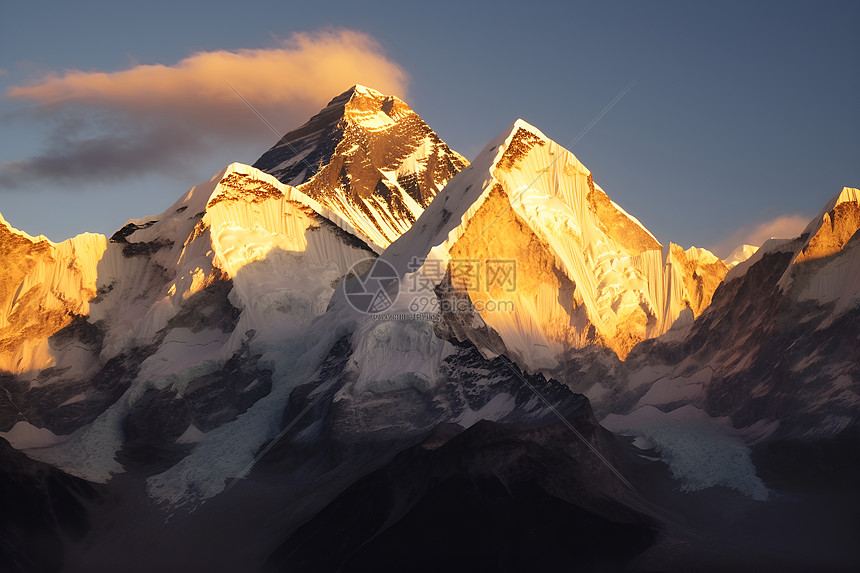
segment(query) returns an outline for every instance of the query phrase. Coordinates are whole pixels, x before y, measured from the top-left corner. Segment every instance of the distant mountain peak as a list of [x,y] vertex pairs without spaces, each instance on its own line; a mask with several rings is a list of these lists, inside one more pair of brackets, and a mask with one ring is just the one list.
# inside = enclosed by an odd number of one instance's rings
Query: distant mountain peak
[[355,85],[331,100],[328,105],[302,126],[289,132],[257,160],[255,167],[300,190],[351,223],[368,242],[383,248],[404,233],[451,177],[468,165],[466,159],[448,147],[426,123],[403,100],[360,85]]
[[387,95],[375,89],[359,84],[355,84],[347,90],[331,101],[345,99],[348,106],[359,102],[364,99],[369,99],[382,101],[393,100],[403,101],[392,95]]
[[380,96],[385,97],[382,93],[377,90],[368,87],[361,84],[355,84],[348,90],[357,93],[362,93],[376,96]]
[[746,244],[742,244],[735,249],[723,260],[729,269],[731,269],[747,260],[755,254],[758,249],[758,246]]
[[808,225],[803,234],[807,235],[806,242],[794,261],[799,263],[805,261],[824,258],[835,254],[841,251],[860,228],[860,189],[845,187],[827,203],[818,216]]
[[[379,91],[359,84],[355,84],[340,94],[332,98],[326,106],[317,114],[310,119],[305,125],[313,123],[317,118],[330,120],[334,118],[348,116],[348,112],[363,107],[371,107],[376,103],[377,108],[382,102],[395,100],[403,103],[397,96],[386,95]],[[302,129],[303,126],[287,133],[281,141],[288,140],[291,134]]]

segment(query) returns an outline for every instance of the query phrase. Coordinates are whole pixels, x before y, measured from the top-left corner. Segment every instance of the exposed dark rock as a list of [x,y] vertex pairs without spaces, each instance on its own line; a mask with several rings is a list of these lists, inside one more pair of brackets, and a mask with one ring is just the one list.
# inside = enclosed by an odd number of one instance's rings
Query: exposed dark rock
[[50,345],[54,348],[61,348],[73,342],[78,345],[97,352],[102,348],[104,333],[99,324],[89,323],[88,317],[77,315],[73,319],[69,324],[52,335],[49,340]]
[[12,573],[44,573],[61,571],[66,541],[80,541],[90,528],[89,506],[100,502],[104,497],[103,489],[68,475],[49,465],[34,461],[13,449],[5,440],[0,439],[0,526],[0,571]]
[[157,220],[152,220],[142,225],[138,225],[133,223],[129,223],[116,232],[110,237],[110,242],[117,243],[128,243],[127,238],[136,231],[148,228],[158,222]]
[[146,474],[153,474],[167,469],[187,454],[190,447],[185,445],[176,445],[176,441],[185,431],[191,422],[190,409],[186,401],[172,388],[161,390],[149,389],[132,407],[125,419],[124,426],[125,441],[117,459],[128,470],[141,471]]
[[154,347],[138,347],[109,360],[93,374],[79,379],[65,380],[65,372],[50,368],[40,372],[38,384],[33,385],[13,377],[4,384],[5,392],[20,412],[17,417],[37,427],[43,427],[58,435],[66,435],[92,422],[122,395],[137,375],[141,363],[154,351]]
[[506,170],[510,170],[521,160],[525,157],[535,145],[545,146],[545,141],[535,134],[530,131],[520,127],[511,139],[504,153],[497,163],[499,167]]
[[15,376],[0,374],[0,432],[10,431],[21,417],[21,413],[9,389],[9,388]]
[[124,430],[126,440],[130,442],[150,441],[163,442],[174,442],[187,428],[190,422],[190,415],[188,406],[172,387],[162,390],[149,389],[132,407],[125,419]]
[[[327,419],[334,394],[341,388],[344,382],[344,371],[352,351],[348,335],[338,340],[321,366],[315,379],[305,384],[296,387],[291,394],[282,422],[282,428],[289,428],[289,432],[284,436],[288,439],[300,434],[315,422]],[[313,438],[322,438],[322,430]]]
[[309,227],[307,231],[316,231],[324,229],[332,233],[348,246],[368,252],[368,256],[376,258],[377,254],[365,242],[354,235],[345,231],[324,217],[318,216],[316,219],[317,225]]
[[344,107],[352,95],[351,90],[331,100],[327,106],[301,127],[284,135],[279,142],[260,157],[254,164],[255,168],[271,173],[277,166],[305,151],[310,144],[315,145],[314,151],[302,160],[276,174],[279,180],[288,184],[296,184],[307,180],[317,173],[319,169],[329,161],[342,135],[343,131],[338,121],[343,114]]
[[207,205],[207,209],[223,201],[230,201],[239,200],[254,203],[265,201],[271,198],[280,198],[284,196],[281,190],[267,182],[242,173],[232,173],[220,181],[221,192],[215,197],[211,199]]
[[224,332],[232,332],[238,323],[241,310],[233,306],[229,300],[229,294],[233,287],[232,281],[226,275],[222,274],[214,277],[211,283],[187,299],[177,314],[168,321],[165,332],[171,329],[180,327],[189,328],[195,333],[206,329],[218,329]]
[[157,241],[143,242],[132,242],[124,241],[122,252],[123,256],[128,258],[138,256],[143,256],[147,257],[163,249],[172,247],[175,243],[170,240],[155,240]]
[[259,356],[251,356],[246,342],[243,348],[231,357],[218,371],[192,379],[185,389],[184,396],[188,406],[191,420],[200,431],[207,432],[223,424],[234,420],[271,391],[272,381],[272,372],[258,365]]

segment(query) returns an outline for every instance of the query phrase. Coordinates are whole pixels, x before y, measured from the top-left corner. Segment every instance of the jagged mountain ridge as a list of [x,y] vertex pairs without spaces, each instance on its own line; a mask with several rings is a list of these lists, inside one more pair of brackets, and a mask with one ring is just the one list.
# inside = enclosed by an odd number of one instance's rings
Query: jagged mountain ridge
[[[364,315],[348,305],[340,288],[354,263],[383,249],[337,210],[256,169],[234,163],[159,215],[132,221],[110,238],[86,239],[96,247],[62,255],[59,247],[8,229],[20,287],[4,294],[20,315],[39,318],[39,296],[55,297],[68,323],[57,333],[50,324],[21,349],[42,348],[48,360],[2,378],[0,434],[31,455],[94,481],[135,480],[142,494],[170,507],[246,501],[224,487],[252,467],[248,488],[286,481],[299,492],[325,491],[313,501],[287,497],[303,518],[275,517],[287,532],[335,497],[338,480],[355,480],[449,421],[471,428],[481,420],[537,428],[555,417],[535,394],[535,390],[564,412],[586,392],[605,426],[636,439],[634,453],[669,463],[672,483],[683,492],[725,487],[762,502],[770,495],[749,456],[748,447],[787,437],[820,440],[856,425],[857,357],[851,341],[857,332],[857,191],[846,187],[798,239],[771,243],[734,269],[718,288],[727,266],[707,251],[660,244],[638,221],[612,202],[577,159],[524,122],[518,122],[442,190],[410,229],[381,254],[402,273],[404,292],[388,312],[406,316],[421,295],[436,300],[440,308],[414,319]],[[516,293],[474,287],[456,267],[456,260],[521,260]],[[514,319],[487,312],[485,303],[496,298],[515,301]],[[430,279],[430,291],[408,292],[411,277]],[[642,426],[644,413],[662,422],[664,427]],[[63,294],[89,283],[75,299]],[[273,450],[265,449],[280,432],[285,432]],[[802,400],[790,397],[800,387]]]
[[425,122],[400,99],[357,85],[336,97],[323,110],[304,125],[288,133],[274,146],[260,157],[254,166],[299,189],[351,223],[369,243],[385,247],[407,230],[446,182],[467,165],[468,161],[445,144]]
[[[62,337],[44,337],[41,343],[58,347],[61,338],[75,353],[54,359],[53,369],[35,369],[14,385],[13,399],[4,425],[11,440],[36,427],[53,432],[42,436],[49,449],[39,454],[69,470],[102,481],[135,461],[140,423],[145,412],[174,412],[184,422],[165,431],[143,424],[158,442],[182,441],[195,451],[206,433],[228,427],[245,411],[263,401],[273,407],[303,381],[294,373],[287,373],[289,356],[300,357],[306,345],[284,354],[286,341],[298,339],[326,309],[334,286],[356,261],[371,254],[373,249],[358,239],[363,234],[325,205],[253,168],[234,163],[201,186],[195,187],[161,215],[131,221],[107,241],[102,257],[89,272],[98,277],[89,315],[81,318],[79,326]],[[340,390],[342,401],[341,433],[415,435],[445,420],[488,416],[494,419],[539,418],[544,415],[537,404],[529,404],[491,384],[477,403],[450,395],[422,415],[410,420],[401,418],[402,399],[424,409],[426,398],[408,397],[414,388],[432,398],[451,378],[456,325],[439,329],[429,323],[366,322],[368,318],[334,306],[320,334],[305,337],[326,353],[345,324],[353,336],[358,377]],[[589,213],[613,222],[617,248],[637,255],[660,245],[642,226],[610,201],[583,170],[581,182],[590,189]],[[539,137],[520,126],[511,135],[514,151],[496,158],[509,170],[528,152],[528,144],[518,140]],[[380,395],[370,424],[353,425],[368,403],[361,395]],[[369,331],[373,340],[404,340],[391,348],[366,348]],[[219,385],[236,374],[243,383],[220,391]],[[181,462],[186,468],[213,454],[208,453]],[[309,363],[308,377],[312,376],[318,357]],[[215,468],[215,476],[237,470]],[[88,343],[80,344],[80,332],[86,332]],[[92,389],[87,381],[105,378]],[[491,372],[476,364],[477,374]],[[259,432],[253,424],[244,431]],[[395,356],[410,362],[405,367]],[[77,467],[83,456],[87,466]],[[125,437],[116,432],[124,425]]]
[[[233,163],[159,215],[131,221],[109,239],[99,235],[83,236],[57,246],[41,238],[35,239],[2,224],[14,240],[5,242],[11,263],[6,322],[7,346],[20,349],[3,357],[11,361],[0,406],[3,435],[21,447],[54,447],[53,463],[102,482],[126,464],[137,465],[134,453],[154,431],[155,447],[177,440],[191,449],[206,433],[232,420],[272,390],[273,367],[259,364],[268,343],[296,337],[309,322],[324,311],[334,285],[359,261],[383,248],[324,204],[256,169]],[[340,96],[322,115],[335,109],[346,137],[375,142],[367,157],[395,171],[420,202],[427,203],[446,179],[447,170],[461,167],[465,160],[450,150],[402,101],[359,86]],[[144,420],[160,410],[181,421],[158,428]],[[371,197],[375,191],[356,179],[349,189],[358,196]],[[389,118],[379,139],[378,112]],[[322,165],[344,158],[316,154]],[[417,202],[410,197],[410,218],[421,212]],[[18,329],[21,316],[34,323],[34,327]],[[331,141],[316,134],[316,143],[324,148]],[[58,305],[59,317],[43,313]],[[76,469],[76,464],[91,455],[92,459]]]
[[0,293],[0,365],[0,371],[15,373],[51,366],[51,358],[45,341],[50,335],[67,326],[76,318],[89,314],[89,300],[96,295],[96,281],[95,266],[106,248],[106,239],[101,235],[86,233],[60,243],[54,243],[43,236],[34,237],[13,228],[0,216],[0,258],[3,262],[0,272],[0,282],[5,286]]

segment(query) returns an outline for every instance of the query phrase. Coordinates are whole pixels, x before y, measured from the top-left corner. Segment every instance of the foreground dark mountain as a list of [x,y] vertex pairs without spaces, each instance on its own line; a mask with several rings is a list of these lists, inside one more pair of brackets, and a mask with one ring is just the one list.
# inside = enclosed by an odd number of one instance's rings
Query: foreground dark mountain
[[[567,562],[583,570],[619,570],[656,541],[660,521],[628,507],[631,490],[582,442],[573,438],[570,429],[556,420],[552,424],[534,429],[517,429],[509,425],[482,421],[465,430],[458,425],[442,425],[421,444],[400,452],[390,463],[355,483],[278,548],[268,560],[272,571],[400,571],[408,562],[415,571],[545,571]],[[617,465],[644,465],[595,422],[585,400],[580,399],[566,420]]]
[[4,440],[0,439],[0,531],[0,570],[11,573],[44,572],[61,571],[63,564],[64,546],[68,543],[81,542],[91,528],[89,510],[105,502],[106,488],[96,487],[84,481],[67,475],[55,468],[32,460],[14,449]]
[[558,422],[531,429],[483,421],[464,431],[460,426],[440,426],[425,442],[403,451],[386,465],[359,480],[282,543],[268,558],[265,571],[402,571],[554,571],[700,571],[705,572],[777,570],[787,572],[854,570],[860,554],[853,541],[858,531],[856,518],[860,503],[856,483],[860,476],[857,434],[819,442],[816,446],[780,443],[755,452],[756,465],[775,494],[768,502],[758,502],[725,487],[684,494],[671,485],[666,466],[643,457],[596,424],[586,406],[569,413],[565,418],[632,482],[628,487],[576,438],[566,424]]
[[[44,562],[39,543],[4,553],[21,570],[209,571],[414,569],[642,571],[851,570],[858,562],[857,438],[860,282],[858,193],[846,187],[799,238],[768,243],[733,269],[705,250],[664,245],[611,199],[575,157],[521,119],[498,137],[467,167],[402,101],[357,85],[272,148],[252,167],[234,163],[157,216],[132,220],[109,239],[88,234],[57,245],[0,223],[2,269],[0,435],[12,445],[0,475],[11,498],[26,500],[3,524],[10,539],[41,538],[57,556]],[[32,504],[34,520],[19,519]]]

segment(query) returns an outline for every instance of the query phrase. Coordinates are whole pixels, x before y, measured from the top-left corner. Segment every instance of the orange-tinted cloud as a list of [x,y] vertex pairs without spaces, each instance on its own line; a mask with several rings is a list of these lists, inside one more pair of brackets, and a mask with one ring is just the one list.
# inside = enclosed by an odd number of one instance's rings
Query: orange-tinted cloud
[[[47,171],[61,176],[65,165],[76,165],[75,170],[97,176],[99,167],[92,152],[78,158],[76,151],[82,141],[89,152],[110,141],[129,136],[139,140],[127,148],[130,168],[140,163],[140,149],[151,150],[156,163],[172,158],[172,154],[187,155],[211,149],[213,142],[229,148],[230,142],[273,142],[277,139],[232,90],[242,94],[277,131],[285,132],[301,124],[333,98],[356,82],[405,98],[408,80],[407,72],[385,55],[380,45],[368,34],[347,30],[330,30],[316,33],[298,33],[268,49],[198,52],[174,64],[136,65],[128,69],[112,72],[65,71],[61,74],[49,74],[7,89],[6,98],[33,101],[41,117],[55,117],[63,123],[62,145],[48,143],[46,151],[39,156],[0,167],[0,182],[9,179],[10,172],[28,169],[62,155]],[[83,117],[99,116],[100,126],[87,125],[88,133],[69,134],[68,124]],[[114,173],[123,168],[123,149],[115,149],[111,169]],[[93,129],[104,133],[92,135]]]
[[743,244],[758,246],[770,238],[793,238],[799,236],[810,220],[810,217],[799,215],[785,215],[761,223],[740,228],[711,248],[714,253],[722,257],[728,256],[734,249]]

